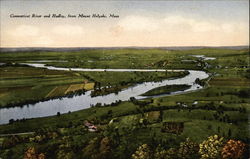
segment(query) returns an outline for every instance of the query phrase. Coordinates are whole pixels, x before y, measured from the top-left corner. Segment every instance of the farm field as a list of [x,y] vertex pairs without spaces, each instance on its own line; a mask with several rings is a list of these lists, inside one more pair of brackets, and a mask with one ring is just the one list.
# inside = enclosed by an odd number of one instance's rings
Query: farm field
[[30,67],[23,65],[16,65],[7,66],[3,65],[0,69],[0,107],[8,107],[25,104],[38,102],[40,100],[46,100],[59,97],[64,96],[71,93],[71,94],[79,90],[93,90],[96,83],[99,84],[99,87],[110,87],[111,91],[108,90],[99,92],[97,93],[102,94],[106,94],[111,93],[113,88],[120,90],[129,86],[146,81],[158,81],[169,78],[175,78],[184,76],[188,73],[184,72],[167,72],[169,73],[161,72],[118,72],[95,72],[87,73],[79,72],[59,71],[42,69]]
[[[86,78],[82,77],[77,74],[73,72],[52,71],[48,70],[22,66],[2,66],[0,69],[0,103],[1,107],[5,107],[25,104],[26,103],[30,103],[62,96],[66,95],[69,91],[73,92],[77,90],[82,89],[88,90],[93,89],[93,84],[89,83],[85,88],[84,82],[88,81]],[[68,87],[76,87],[73,89]]]
[[[230,49],[225,49],[203,48],[205,49],[183,50],[147,49],[87,50],[72,52],[38,52],[0,53],[0,62],[9,64],[0,66],[0,96],[1,106],[4,107],[10,103],[20,103],[32,100],[36,101],[73,94],[79,90],[99,90],[98,96],[114,92],[108,88],[122,89],[147,81],[159,81],[172,78],[179,78],[189,74],[185,72],[90,72],[60,71],[16,65],[12,63],[29,63],[27,61],[52,60],[44,63],[52,66],[74,68],[113,68],[170,69],[201,70],[209,73],[210,77],[204,80],[204,89],[171,96],[163,96],[138,100],[132,98],[128,101],[119,101],[113,104],[104,106],[96,105],[82,110],[54,116],[14,121],[8,124],[0,125],[0,134],[34,132],[34,134],[9,136],[0,136],[0,158],[23,158],[28,154],[50,158],[89,158],[100,159],[105,158],[109,159],[116,158],[135,158],[141,152],[149,158],[161,159],[161,154],[167,158],[173,159],[182,158],[201,158],[203,152],[200,145],[207,143],[203,141],[215,141],[219,147],[209,154],[215,153],[216,158],[222,158],[223,148],[230,140],[243,144],[237,145],[241,151],[241,158],[249,158],[249,133],[250,93],[249,58],[249,49],[236,50]],[[167,86],[146,92],[155,95],[175,91],[187,86],[179,85],[175,87]],[[214,60],[205,60],[189,55],[202,55],[215,58]],[[97,132],[85,125],[87,121],[97,127]],[[100,91],[97,87],[106,87],[105,91]]]

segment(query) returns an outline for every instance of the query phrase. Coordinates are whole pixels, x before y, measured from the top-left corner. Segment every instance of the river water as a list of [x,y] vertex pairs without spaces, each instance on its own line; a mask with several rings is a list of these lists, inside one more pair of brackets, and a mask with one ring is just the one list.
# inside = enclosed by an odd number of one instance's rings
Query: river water
[[[146,82],[124,89],[117,94],[113,93],[104,96],[90,97],[91,91],[88,91],[84,94],[79,96],[75,96],[71,98],[65,97],[59,99],[55,99],[46,101],[42,101],[35,104],[27,104],[22,106],[7,108],[0,108],[0,124],[4,124],[8,123],[10,119],[14,119],[33,118],[51,116],[56,115],[58,111],[62,114],[71,111],[71,112],[80,110],[88,108],[92,105],[99,103],[106,104],[110,104],[118,100],[125,101],[129,100],[131,96],[137,99],[143,99],[149,97],[141,96],[140,95],[146,92],[155,88],[167,85],[180,85],[184,84],[192,86],[184,91],[173,92],[169,94],[161,95],[159,96],[166,96],[170,95],[183,93],[198,90],[203,88],[194,82],[198,78],[202,80],[209,77],[207,73],[203,71],[187,70],[176,70],[154,69],[98,69],[76,68],[61,68],[50,66],[46,66],[45,64],[37,63],[34,64],[26,63],[25,64],[33,67],[44,68],[52,70],[77,71],[85,71],[98,72],[102,71],[113,72],[157,72],[172,71],[174,72],[187,71],[190,73],[186,76],[181,78],[164,80],[159,82]],[[200,55],[194,55],[195,57],[204,59],[205,60],[213,60],[216,58],[207,57]]]
[[[90,95],[91,91],[87,91],[84,95],[76,96],[70,98],[66,97],[59,99],[54,99],[52,100],[39,102],[35,104],[28,104],[21,107],[1,108],[0,111],[0,124],[4,124],[8,123],[10,119],[36,118],[39,117],[51,116],[56,115],[58,111],[62,114],[71,111],[71,112],[80,110],[88,108],[92,105],[99,103],[106,104],[110,104],[118,100],[125,101],[129,100],[131,96],[137,99],[149,98],[140,95],[150,90],[161,86],[177,84],[186,84],[191,86],[190,88],[184,91],[172,92],[171,95],[174,94],[182,93],[197,90],[203,88],[201,86],[195,83],[196,78],[203,79],[207,78],[208,74],[204,71],[186,70],[190,73],[186,76],[181,78],[175,79],[164,80],[160,82],[145,82],[125,89],[121,91],[117,94],[114,93],[103,96],[91,97]],[[148,70],[142,69],[88,69],[70,68],[72,69],[66,68],[58,68],[50,66],[46,66],[43,64],[27,64],[34,67],[40,67],[49,69],[54,70],[61,70],[84,71],[105,71],[124,72],[141,71],[145,72],[154,71],[184,71],[180,70],[146,69]]]

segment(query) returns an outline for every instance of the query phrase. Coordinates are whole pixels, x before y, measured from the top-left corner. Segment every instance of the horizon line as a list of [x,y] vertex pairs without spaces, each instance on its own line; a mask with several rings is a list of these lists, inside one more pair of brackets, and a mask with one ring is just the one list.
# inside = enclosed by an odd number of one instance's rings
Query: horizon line
[[207,46],[201,45],[191,45],[187,46],[82,46],[66,47],[62,47],[64,46],[58,47],[38,47],[40,46],[32,47],[24,47],[26,46],[18,47],[0,47],[0,49],[17,48],[159,48],[176,47],[249,47],[250,45],[227,45],[215,46],[211,45]]

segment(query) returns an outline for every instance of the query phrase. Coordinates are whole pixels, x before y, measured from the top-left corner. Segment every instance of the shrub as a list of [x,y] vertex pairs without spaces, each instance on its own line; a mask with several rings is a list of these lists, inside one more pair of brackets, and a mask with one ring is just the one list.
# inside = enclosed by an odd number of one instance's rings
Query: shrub
[[2,144],[2,146],[4,149],[13,147],[19,143],[24,142],[24,139],[22,137],[18,136],[14,136],[16,135],[9,137],[4,140]]
[[150,148],[147,144],[144,144],[142,145],[136,150],[134,154],[132,154],[132,158],[135,159],[151,159],[152,157],[152,152]]
[[199,157],[198,153],[199,151],[199,145],[196,143],[192,141],[188,138],[187,137],[186,141],[181,143],[180,146],[179,151],[178,149],[178,154],[179,158],[186,159],[200,158]]
[[153,159],[179,159],[179,157],[177,155],[178,151],[176,149],[172,148],[171,148],[167,150],[163,149],[160,145],[156,148]]
[[199,152],[201,156],[201,159],[213,159],[220,158],[220,156],[223,144],[223,139],[225,138],[221,137],[217,136],[219,135],[216,135],[208,137],[208,139],[203,141],[199,146],[200,147]]
[[35,148],[33,147],[29,147],[31,148],[28,148],[24,155],[24,159],[45,159],[45,155],[42,153],[38,154]]
[[229,140],[224,146],[222,150],[222,153],[221,154],[223,159],[235,159],[242,158],[244,153],[246,149],[246,144],[242,143],[244,142],[233,140]]

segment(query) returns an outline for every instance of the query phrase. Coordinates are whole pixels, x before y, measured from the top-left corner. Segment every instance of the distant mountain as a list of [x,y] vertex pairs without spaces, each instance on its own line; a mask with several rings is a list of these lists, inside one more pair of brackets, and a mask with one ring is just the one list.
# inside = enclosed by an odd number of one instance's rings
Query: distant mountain
[[156,48],[157,49],[176,50],[189,50],[194,49],[209,48],[228,49],[233,49],[237,50],[244,49],[249,49],[249,46],[221,46],[217,47],[209,46],[188,46],[182,47],[182,46],[164,47],[140,47],[133,46],[129,47],[78,47],[60,48],[55,48],[37,47],[25,47],[7,48],[0,48],[0,52],[25,52],[46,51],[52,51],[50,52],[56,51],[60,52],[77,51],[93,49],[106,49],[104,50],[112,49],[110,50],[119,49],[152,49]]

